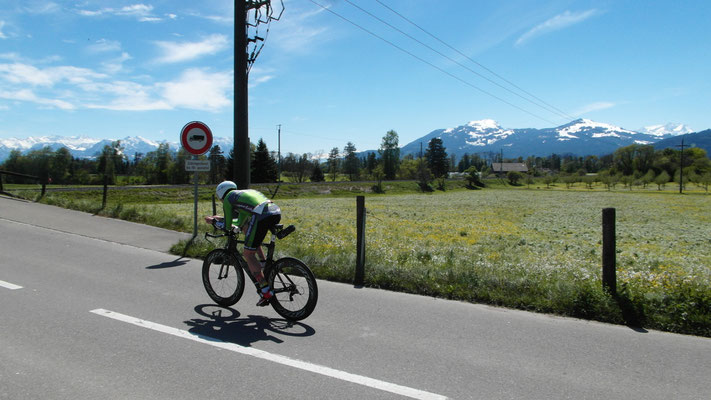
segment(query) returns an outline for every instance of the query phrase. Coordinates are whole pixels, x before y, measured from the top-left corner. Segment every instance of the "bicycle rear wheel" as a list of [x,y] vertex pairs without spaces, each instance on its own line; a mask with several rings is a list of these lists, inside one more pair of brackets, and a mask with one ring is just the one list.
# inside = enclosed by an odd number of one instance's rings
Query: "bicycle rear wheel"
[[202,271],[202,278],[205,289],[210,298],[221,306],[228,307],[236,303],[241,298],[244,288],[244,274],[238,258],[224,249],[217,249],[210,252],[204,261]]
[[294,321],[305,319],[314,311],[318,297],[318,291],[315,277],[311,271],[304,263],[297,259],[288,257],[277,260],[269,273],[269,281],[275,294],[270,303],[276,312],[283,317],[289,320]]

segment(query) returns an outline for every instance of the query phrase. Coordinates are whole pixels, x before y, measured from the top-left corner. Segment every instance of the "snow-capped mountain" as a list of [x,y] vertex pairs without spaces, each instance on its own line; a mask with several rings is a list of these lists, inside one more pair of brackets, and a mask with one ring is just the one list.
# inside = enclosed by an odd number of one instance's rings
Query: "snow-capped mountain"
[[45,146],[48,146],[52,148],[66,147],[71,151],[83,151],[99,142],[99,139],[95,139],[84,136],[63,137],[59,136],[43,136],[39,137],[31,137],[24,139],[11,138],[7,139],[0,139],[0,146],[12,149],[16,149],[24,152],[29,150],[40,149]]
[[695,132],[691,128],[684,124],[672,123],[668,123],[663,125],[656,125],[646,126],[638,130],[640,132],[655,136],[663,137],[671,135],[676,136]]
[[503,152],[505,158],[535,156],[547,156],[551,154],[574,154],[579,156],[612,154],[617,148],[633,144],[650,144],[675,135],[658,131],[652,134],[629,130],[609,124],[585,119],[579,119],[555,128],[533,129],[507,129],[500,126],[496,121],[486,119],[472,122],[453,128],[436,130],[402,147],[401,152],[403,156],[408,154],[419,155],[421,145],[424,150],[431,139],[437,137],[441,139],[449,155],[454,154],[459,157],[466,153],[496,153]]
[[[43,136],[41,137],[31,137],[24,139],[11,138],[7,139],[0,139],[0,162],[4,161],[10,154],[11,150],[19,150],[24,154],[28,152],[48,147],[53,151],[65,146],[75,158],[94,158],[99,155],[106,145],[110,145],[115,139],[99,139],[82,136],[63,137],[59,136]],[[168,143],[171,150],[176,151],[181,147],[178,141],[156,141],[137,136],[133,137],[129,136],[119,140],[124,149],[123,153],[131,160],[137,152],[144,154],[157,150],[160,144]],[[213,145],[219,145],[226,154],[232,147],[232,138],[213,138]]]
[[[401,156],[411,154],[416,156],[427,148],[429,141],[435,137],[441,138],[448,154],[460,157],[464,154],[489,153],[503,153],[505,158],[573,154],[579,156],[612,154],[617,148],[633,144],[654,144],[665,139],[687,134],[691,131],[685,124],[672,124],[649,126],[639,131],[628,130],[610,124],[584,119],[579,119],[555,128],[533,129],[510,129],[501,127],[495,120],[483,119],[452,128],[435,130],[424,136],[409,143],[401,148]],[[47,146],[54,151],[65,146],[75,158],[94,158],[100,153],[105,145],[110,145],[114,139],[97,139],[84,136],[61,137],[57,136],[39,137],[0,139],[0,162],[4,161],[15,148],[24,153],[34,150],[39,150]],[[157,149],[161,143],[167,143],[174,152],[180,148],[178,141],[156,141],[135,136],[120,139],[126,156],[131,160],[137,152],[146,154]],[[214,138],[214,145],[219,145],[226,155],[233,146],[232,138]]]

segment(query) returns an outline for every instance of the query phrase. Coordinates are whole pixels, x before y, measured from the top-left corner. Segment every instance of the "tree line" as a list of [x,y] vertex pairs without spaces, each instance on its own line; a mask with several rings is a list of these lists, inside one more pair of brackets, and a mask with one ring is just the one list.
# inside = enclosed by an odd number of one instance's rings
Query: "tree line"
[[[266,183],[287,180],[293,182],[315,182],[345,180],[376,180],[375,191],[382,190],[382,181],[402,179],[415,180],[423,191],[443,189],[450,172],[460,172],[474,186],[482,186],[480,179],[495,173],[491,168],[492,162],[515,162],[527,164],[528,174],[509,173],[508,179],[511,184],[530,183],[534,177],[542,177],[547,184],[560,179],[567,184],[596,180],[607,184],[644,185],[652,184],[663,185],[672,181],[707,183],[711,172],[711,162],[702,148],[689,148],[682,151],[671,148],[656,151],[652,145],[631,145],[617,149],[613,154],[598,156],[551,155],[546,157],[535,157],[504,159],[498,154],[465,154],[458,158],[447,153],[441,139],[433,138],[421,154],[408,154],[401,158],[398,133],[392,129],[385,134],[378,150],[358,155],[355,144],[348,142],[342,149],[333,147],[327,156],[310,153],[287,153],[280,159],[261,139],[250,147],[251,183]],[[17,149],[0,165],[0,169],[39,177],[41,180],[59,184],[190,184],[194,174],[185,170],[185,161],[193,157],[182,148],[174,152],[167,143],[161,143],[156,151],[126,155],[120,141],[107,145],[94,159],[74,158],[64,146],[54,151],[48,147],[23,154]],[[200,159],[211,161],[210,172],[200,175],[201,183],[215,183],[231,178],[234,162],[234,153],[215,146]],[[21,179],[7,176],[8,182]]]

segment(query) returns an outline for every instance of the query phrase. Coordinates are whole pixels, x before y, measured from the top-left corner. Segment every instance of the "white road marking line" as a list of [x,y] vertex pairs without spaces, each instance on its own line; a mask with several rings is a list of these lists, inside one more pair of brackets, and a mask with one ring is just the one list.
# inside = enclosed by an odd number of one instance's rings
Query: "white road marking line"
[[4,287],[8,289],[13,290],[21,289],[24,287],[7,282],[0,280],[0,286]]
[[448,397],[367,377],[346,372],[323,366],[302,361],[252,348],[239,345],[234,343],[226,342],[208,336],[196,334],[183,330],[155,323],[104,309],[90,310],[92,313],[160,332],[250,356],[311,372],[353,383],[362,385],[415,399],[428,400],[444,400]]

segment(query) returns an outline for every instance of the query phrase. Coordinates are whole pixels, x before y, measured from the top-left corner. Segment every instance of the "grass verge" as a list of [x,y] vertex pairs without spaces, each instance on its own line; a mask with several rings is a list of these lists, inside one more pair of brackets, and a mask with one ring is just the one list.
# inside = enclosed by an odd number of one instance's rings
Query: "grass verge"
[[[368,193],[369,184],[281,185],[276,199],[284,211],[284,223],[297,225],[297,231],[279,244],[279,254],[298,257],[311,266],[318,278],[352,283],[355,261],[355,194],[366,194],[367,221],[366,286],[452,299],[489,304],[654,329],[711,337],[711,257],[706,250],[711,242],[710,198],[702,194],[677,196],[669,193],[614,191],[527,190],[502,188],[473,191],[456,188],[443,193],[418,194],[414,183],[395,182],[382,196]],[[76,193],[66,192],[50,193],[43,202],[185,232],[192,230],[192,187],[174,188],[150,188],[122,191],[121,197],[111,195],[108,205],[101,211],[101,191]],[[618,294],[613,296],[603,291],[600,279],[601,239],[601,208],[617,208]],[[200,258],[216,245],[199,239],[186,249],[186,242],[175,245],[172,252]],[[211,188],[200,189],[199,216],[211,214]],[[268,193],[271,187],[254,187]]]

